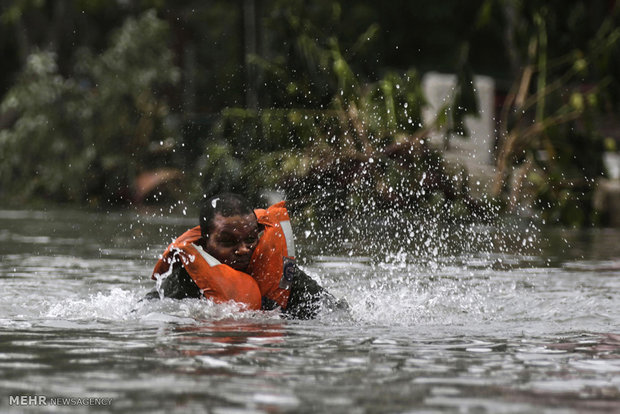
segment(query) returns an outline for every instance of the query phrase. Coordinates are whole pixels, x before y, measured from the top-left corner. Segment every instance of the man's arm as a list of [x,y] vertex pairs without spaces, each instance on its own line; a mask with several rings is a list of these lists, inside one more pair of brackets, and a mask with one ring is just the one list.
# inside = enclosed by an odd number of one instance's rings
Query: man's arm
[[[197,298],[202,297],[202,293],[180,262],[176,262],[171,266],[173,266],[171,274],[166,277],[162,282],[160,288],[163,291],[164,297],[174,299]],[[159,292],[155,288],[146,295],[146,299],[151,299],[160,298]]]
[[291,291],[286,309],[284,313],[286,317],[294,319],[311,319],[315,318],[321,309],[330,309],[334,310],[339,309],[344,310],[348,310],[348,305],[345,300],[338,300],[303,271],[296,266],[296,272],[292,282]]

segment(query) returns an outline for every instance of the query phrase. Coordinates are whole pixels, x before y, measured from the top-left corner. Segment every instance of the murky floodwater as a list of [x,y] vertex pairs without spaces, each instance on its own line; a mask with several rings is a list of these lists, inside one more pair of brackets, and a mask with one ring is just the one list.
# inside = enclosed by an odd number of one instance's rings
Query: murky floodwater
[[[216,306],[200,300],[140,302],[142,295],[153,286],[148,277],[157,256],[174,235],[193,225],[194,220],[128,212],[103,214],[61,210],[44,212],[0,210],[0,412],[92,411],[107,412],[322,413],[549,413],[620,412],[620,232],[607,230],[579,232],[518,225],[502,227],[474,226],[456,229],[425,227],[407,243],[392,243],[398,231],[416,233],[415,228],[384,231],[393,238],[385,241],[375,235],[372,243],[353,242],[344,236],[340,243],[324,241],[310,230],[298,232],[302,267],[337,296],[346,298],[351,306],[351,314],[324,314],[314,321],[287,321],[272,313],[238,313],[233,306]],[[39,405],[18,405],[20,396],[37,396]],[[56,396],[74,400],[55,401]]]

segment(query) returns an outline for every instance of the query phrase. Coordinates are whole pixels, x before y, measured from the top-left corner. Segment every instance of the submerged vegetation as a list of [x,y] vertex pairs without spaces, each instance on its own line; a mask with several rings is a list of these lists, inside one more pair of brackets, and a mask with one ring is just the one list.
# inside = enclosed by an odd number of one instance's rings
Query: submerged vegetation
[[[592,6],[587,2],[484,0],[465,5],[455,0],[439,6],[429,5],[378,8],[366,0],[346,8],[336,1],[267,0],[235,4],[216,2],[206,9],[197,3],[147,2],[139,6],[90,1],[71,3],[13,2],[0,16],[4,36],[12,30],[28,34],[27,25],[49,19],[50,30],[69,21],[86,33],[82,43],[73,47],[57,32],[51,45],[28,36],[14,44],[5,39],[0,46],[15,53],[15,78],[2,97],[0,112],[0,192],[4,201],[41,199],[101,206],[116,204],[182,200],[188,204],[217,191],[241,191],[257,202],[266,190],[284,192],[293,206],[318,222],[362,216],[393,210],[452,219],[484,220],[503,209],[512,213],[525,204],[539,210],[546,221],[580,225],[601,223],[591,201],[596,179],[605,174],[602,153],[615,149],[614,132],[600,126],[617,116],[620,92],[618,4]],[[475,116],[478,107],[472,74],[486,72],[498,80],[496,180],[486,197],[471,197],[466,169],[444,162],[442,149],[430,144],[428,135],[441,129],[467,140],[464,116]],[[458,74],[455,99],[441,108],[432,122],[421,117],[426,102],[421,83],[422,74],[431,68]],[[96,21],[105,37],[86,27]],[[443,24],[432,33],[433,22]]]

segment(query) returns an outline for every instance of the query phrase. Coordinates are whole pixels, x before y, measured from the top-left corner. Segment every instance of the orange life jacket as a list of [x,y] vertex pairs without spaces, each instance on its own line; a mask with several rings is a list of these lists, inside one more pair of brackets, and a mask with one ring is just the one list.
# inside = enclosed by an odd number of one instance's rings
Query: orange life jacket
[[195,243],[201,238],[200,225],[188,230],[170,244],[164,252],[153,270],[152,280],[168,271],[176,256],[179,257],[185,269],[206,298],[210,298],[219,303],[231,300],[246,304],[248,309],[255,310],[261,308],[261,297],[269,297],[285,310],[290,293],[290,284],[294,270],[294,262],[295,248],[290,220],[283,201],[265,209],[255,209],[258,223],[264,225],[264,231],[260,238],[249,265],[248,274],[236,270],[220,262]]
[[290,286],[294,271],[294,265],[295,249],[292,229],[288,212],[284,200],[266,209],[256,209],[255,213],[259,224],[264,225],[264,231],[254,252],[248,270],[257,282],[261,291],[261,295],[275,301],[282,309],[286,309],[290,293]]
[[206,298],[212,299],[215,303],[222,303],[232,300],[246,305],[248,310],[260,310],[262,301],[259,287],[255,280],[248,274],[238,271],[227,265],[222,264],[195,242],[201,238],[200,227],[198,226],[187,231],[169,245],[156,264],[152,275],[153,279],[168,272],[173,262],[180,259],[182,265]]

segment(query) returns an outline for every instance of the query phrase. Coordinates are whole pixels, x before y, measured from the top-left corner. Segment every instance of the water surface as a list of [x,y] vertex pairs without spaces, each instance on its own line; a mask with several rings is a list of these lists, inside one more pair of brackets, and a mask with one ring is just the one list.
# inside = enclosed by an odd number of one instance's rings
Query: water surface
[[[193,218],[132,211],[103,213],[64,210],[42,211],[0,210],[0,412],[127,412],[300,413],[547,413],[620,412],[620,232],[611,230],[582,231],[542,228],[524,224],[444,227],[417,222],[410,228],[389,228],[367,240],[328,237],[312,229],[296,230],[302,267],[337,296],[347,298],[351,313],[323,313],[314,321],[285,321],[275,312],[241,312],[233,305],[216,305],[199,300],[141,302],[141,298],[154,284],[148,279],[156,258],[173,236],[194,225]],[[109,405],[23,406],[9,404],[14,396],[32,396],[112,399]]]

